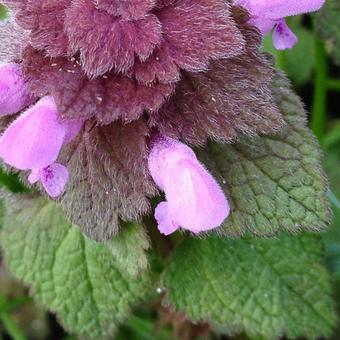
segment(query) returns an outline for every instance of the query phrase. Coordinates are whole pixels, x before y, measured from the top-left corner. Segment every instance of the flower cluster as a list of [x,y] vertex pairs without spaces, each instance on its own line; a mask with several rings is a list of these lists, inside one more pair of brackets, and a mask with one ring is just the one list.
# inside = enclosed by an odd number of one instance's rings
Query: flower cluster
[[[136,220],[150,210],[149,198],[156,195],[159,188],[164,192],[166,201],[158,205],[156,213],[160,231],[168,234],[181,227],[196,233],[218,227],[228,215],[230,210],[227,199],[216,181],[196,158],[194,151],[187,146],[201,147],[210,139],[221,142],[231,142],[240,134],[273,133],[282,127],[282,119],[271,94],[272,68],[267,56],[259,51],[262,36],[254,24],[264,33],[274,27],[281,37],[286,35],[282,20],[284,16],[318,8],[323,1],[311,1],[311,6],[289,6],[283,10],[282,1],[272,1],[271,7],[264,1],[192,0],[4,0],[15,18],[6,23],[10,38],[1,41],[1,62],[6,62],[0,68],[0,114],[10,116],[12,122],[0,139],[0,155],[5,163],[19,170],[30,171],[29,183],[40,182],[51,197],[59,199],[70,219],[92,237],[102,239],[110,237],[118,231],[119,220]],[[9,41],[17,47],[15,52],[6,46]]]

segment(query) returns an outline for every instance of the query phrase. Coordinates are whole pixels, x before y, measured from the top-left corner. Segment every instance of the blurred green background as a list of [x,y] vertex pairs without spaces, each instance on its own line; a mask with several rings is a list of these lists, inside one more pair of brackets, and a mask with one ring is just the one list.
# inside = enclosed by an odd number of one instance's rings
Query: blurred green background
[[[324,155],[324,166],[330,181],[330,189],[328,194],[334,214],[334,222],[329,231],[323,234],[327,256],[326,263],[334,278],[334,284],[338,302],[340,307],[340,170],[340,68],[331,56],[334,51],[334,41],[331,34],[325,40],[321,40],[318,34],[316,18],[308,16],[289,19],[289,24],[299,38],[299,43],[291,50],[280,52],[273,49],[270,35],[264,40],[264,50],[275,54],[277,67],[285,71],[292,81],[297,93],[301,96],[310,115],[309,119],[310,125],[320,142]],[[0,260],[0,339],[74,339],[69,335],[65,334],[52,315],[47,314],[28,297],[28,291],[13,279],[6,271]],[[163,319],[156,325],[154,313],[142,307],[127,323],[121,330],[118,339],[169,339],[173,338],[171,330],[167,325],[166,310]],[[17,178],[0,172],[0,187],[5,187],[13,191],[20,191],[24,190]],[[0,4],[0,18],[4,18],[7,14]],[[155,327],[158,328],[155,337],[149,335],[154,333]],[[182,317],[178,316],[180,322]]]

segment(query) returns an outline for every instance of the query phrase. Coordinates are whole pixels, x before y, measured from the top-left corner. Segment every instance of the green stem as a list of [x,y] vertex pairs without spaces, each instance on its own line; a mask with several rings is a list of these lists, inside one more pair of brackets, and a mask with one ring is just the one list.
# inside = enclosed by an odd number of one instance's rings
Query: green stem
[[9,336],[14,340],[23,340],[27,339],[25,337],[12,318],[10,312],[16,307],[24,304],[31,300],[27,297],[23,297],[15,299],[10,303],[8,302],[4,296],[0,295],[0,320]]
[[322,140],[322,145],[324,149],[329,149],[337,144],[340,140],[340,122],[336,124],[330,129],[327,132],[327,133]]
[[161,330],[157,330],[154,323],[150,320],[143,319],[135,315],[132,315],[128,321],[127,320],[126,326],[138,335],[138,338],[141,339],[154,340],[171,339],[171,331],[165,328]]
[[327,75],[328,71],[327,58],[324,43],[315,35],[314,40],[316,63],[316,74],[314,92],[313,105],[311,123],[311,127],[314,132],[319,139],[323,137],[324,132],[326,123],[327,107]]
[[328,79],[327,84],[328,89],[333,91],[340,92],[340,79]]
[[154,327],[153,323],[146,320],[141,319],[135,316],[131,316],[126,325],[134,331],[137,332],[141,339],[156,339],[152,336],[151,335]]
[[1,313],[0,316],[0,321],[1,321],[9,336],[14,340],[24,340],[26,339],[11,317],[8,313]]
[[277,49],[276,54],[276,64],[277,68],[282,69],[280,70],[285,70],[285,56],[283,51],[278,51]]

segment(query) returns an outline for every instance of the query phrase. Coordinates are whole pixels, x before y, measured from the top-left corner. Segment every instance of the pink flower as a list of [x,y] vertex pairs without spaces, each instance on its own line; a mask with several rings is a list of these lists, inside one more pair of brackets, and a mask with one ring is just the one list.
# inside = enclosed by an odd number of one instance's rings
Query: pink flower
[[20,66],[15,63],[9,63],[0,65],[0,116],[2,116],[16,113],[20,111],[33,102],[32,96],[29,93],[25,82],[22,75]]
[[193,151],[187,146],[173,139],[165,137],[158,137],[154,142],[149,157],[149,168],[152,176],[158,187],[165,192],[166,202],[161,202],[156,209],[155,214],[160,232],[167,235],[172,233],[181,227],[196,233],[209,230],[220,226],[229,214],[230,210],[226,197],[216,181],[197,159]]
[[281,50],[291,48],[296,44],[298,40],[294,33],[290,29],[285,22],[284,18],[287,17],[319,10],[326,0],[305,0],[303,1],[291,0],[236,0],[235,3],[247,9],[250,13],[252,17],[250,22],[259,29],[263,35],[265,35],[273,30],[273,41],[275,48]]
[[59,120],[59,115],[54,101],[52,97],[44,97],[33,106],[21,115],[9,126],[0,139],[0,155],[6,163],[20,170],[31,170],[29,180],[32,184],[40,180],[48,194],[52,197],[57,197],[63,192],[68,178],[68,172],[65,167],[55,162],[63,145],[73,139],[80,130],[81,124],[79,121],[75,122],[71,121],[63,122]]

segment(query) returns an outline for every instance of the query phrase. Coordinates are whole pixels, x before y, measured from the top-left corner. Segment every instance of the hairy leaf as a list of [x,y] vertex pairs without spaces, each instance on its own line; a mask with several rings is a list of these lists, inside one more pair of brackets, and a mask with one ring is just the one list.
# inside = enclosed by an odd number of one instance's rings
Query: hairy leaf
[[125,221],[138,220],[151,209],[147,196],[153,196],[157,191],[147,170],[147,144],[148,130],[142,121],[138,121],[125,125],[118,123],[105,126],[96,126],[93,121],[88,121],[79,136],[64,149],[61,162],[67,166],[70,172],[70,176],[66,192],[61,199],[61,203],[68,217],[86,233],[89,237],[100,241],[109,239],[118,233],[120,218]]
[[147,251],[150,247],[150,243],[146,231],[140,224],[132,223],[125,223],[122,227],[122,229],[120,233],[108,243],[111,249],[116,262],[117,267],[123,272],[127,272],[132,276],[137,276],[141,272],[147,269],[149,265],[147,254]]
[[[161,24],[156,16],[151,14],[140,19],[136,20],[126,20],[119,16],[113,16],[106,12],[98,9],[92,0],[75,0],[66,11],[65,29],[68,35],[70,42],[70,46],[75,55],[79,50],[83,68],[88,75],[93,76],[98,76],[104,74],[114,68],[115,71],[124,73],[132,67],[136,56],[141,60],[145,61],[152,53],[156,45],[159,45],[162,39],[162,29]],[[73,24],[77,20],[82,24],[78,26]]]
[[45,50],[49,56],[57,56],[61,54],[66,54],[68,42],[67,37],[63,29],[63,24],[65,13],[65,9],[70,2],[70,0],[61,0],[55,1],[47,0],[2,0],[2,2],[14,11],[16,20],[21,27],[30,31],[30,43],[36,48],[40,50]]
[[166,291],[166,301],[176,310],[185,312],[190,319],[196,321],[208,321],[215,325],[217,329],[224,333],[246,332],[250,336],[262,336],[268,339],[276,339],[285,334],[289,339],[304,336],[312,338],[329,335],[335,325],[336,318],[332,303],[330,278],[326,270],[321,264],[321,242],[317,236],[307,234],[297,237],[293,237],[282,234],[279,239],[266,240],[256,239],[229,240],[213,237],[200,240],[190,238],[181,245],[171,260],[163,278],[163,284]]
[[5,199],[6,213],[4,221],[4,227],[1,233],[1,241],[6,261],[9,268],[15,276],[31,286],[34,296],[45,306],[57,314],[61,321],[68,330],[81,336],[93,339],[106,338],[113,335],[117,327],[129,314],[131,308],[143,297],[148,287],[149,279],[146,273],[141,274],[138,278],[132,278],[130,274],[119,265],[112,253],[113,244],[105,243],[100,244],[89,240],[83,235],[77,227],[71,225],[65,218],[59,206],[52,202],[29,196],[12,196]]
[[120,0],[97,0],[97,5],[99,9],[107,11],[110,14],[114,16],[120,16],[127,19],[137,19],[143,17],[153,8],[155,4],[155,0],[128,0],[123,2]]
[[236,143],[229,145],[210,143],[207,148],[199,152],[202,160],[221,182],[232,207],[232,212],[221,230],[223,234],[230,236],[237,236],[248,231],[256,235],[271,235],[283,230],[294,232],[301,230],[318,230],[326,228],[329,224],[330,218],[330,210],[326,195],[327,189],[327,182],[321,169],[320,162],[320,151],[316,140],[307,126],[305,113],[302,102],[292,91],[288,82],[282,76],[278,76],[274,83],[274,95],[284,117],[285,125],[281,132],[275,135],[254,137],[240,137]]
[[70,119],[87,119],[95,116],[98,123],[103,124],[107,124],[120,118],[127,122],[132,121],[139,118],[145,110],[158,110],[165,100],[172,92],[174,89],[171,84],[156,84],[149,86],[138,84],[132,79],[115,73],[110,73],[102,77],[94,79],[87,78],[79,65],[79,61],[75,58],[68,59],[64,58],[47,58],[42,53],[31,48],[26,48],[24,54],[22,66],[25,77],[27,79],[30,90],[33,94],[39,97],[47,95],[52,95],[63,118]]
[[177,86],[176,92],[164,106],[157,112],[150,116],[151,124],[155,125],[161,132],[169,136],[180,139],[192,145],[204,144],[208,138],[220,141],[230,141],[236,138],[239,132],[252,135],[260,133],[271,133],[280,129],[283,123],[281,115],[274,102],[271,91],[271,86],[273,75],[273,70],[266,55],[259,51],[262,36],[251,26],[246,24],[248,18],[247,14],[238,8],[234,8],[232,13],[246,41],[246,47],[244,53],[233,58],[218,60],[210,63],[209,69],[203,73],[196,73],[182,72],[182,79]]
[[0,63],[5,63],[14,61],[20,58],[23,48],[27,42],[28,38],[28,34],[29,32],[25,30],[20,27],[15,23],[14,19],[9,18],[5,20],[0,20]]

